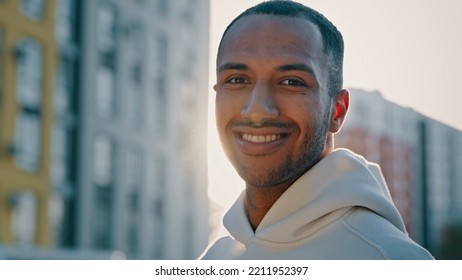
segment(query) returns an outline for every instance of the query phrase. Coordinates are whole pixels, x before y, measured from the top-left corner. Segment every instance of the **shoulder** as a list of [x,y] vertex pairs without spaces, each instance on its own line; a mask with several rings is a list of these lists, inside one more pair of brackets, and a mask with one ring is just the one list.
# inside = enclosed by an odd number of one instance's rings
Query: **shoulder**
[[229,236],[227,236],[218,239],[211,243],[205,250],[199,258],[200,259],[208,260],[215,259],[235,259],[237,252],[241,251],[242,244],[237,241]]
[[410,260],[433,259],[432,255],[429,252],[414,241],[405,233],[396,228],[392,223],[369,209],[358,207],[348,215],[343,221],[343,225],[353,234],[371,247],[379,252],[386,259],[406,259]]

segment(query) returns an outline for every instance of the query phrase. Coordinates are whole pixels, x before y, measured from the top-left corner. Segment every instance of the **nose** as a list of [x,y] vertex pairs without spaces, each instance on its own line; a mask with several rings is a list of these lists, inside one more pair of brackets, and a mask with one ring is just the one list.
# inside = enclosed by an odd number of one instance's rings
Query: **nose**
[[263,82],[260,82],[255,85],[250,93],[244,106],[241,111],[241,117],[245,118],[257,123],[262,121],[266,119],[276,119],[279,115],[279,110],[275,100],[274,95],[270,87]]

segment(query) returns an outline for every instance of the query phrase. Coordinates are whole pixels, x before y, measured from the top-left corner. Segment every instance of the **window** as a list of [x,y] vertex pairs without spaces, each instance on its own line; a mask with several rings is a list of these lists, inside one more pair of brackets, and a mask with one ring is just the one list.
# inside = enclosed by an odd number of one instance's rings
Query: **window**
[[127,107],[127,117],[129,125],[132,127],[138,128],[142,126],[144,109],[143,94],[141,85],[132,80],[128,82],[127,97],[126,103]]
[[72,100],[73,102],[74,66],[73,62],[69,59],[65,58],[61,58],[59,65],[58,70],[55,81],[55,93],[53,97],[55,114],[62,115],[74,112],[73,111],[73,107]]
[[164,33],[157,36],[151,37],[150,56],[150,64],[152,68],[151,89],[148,93],[147,100],[148,109],[147,110],[147,119],[149,122],[149,127],[154,129],[159,136],[166,132],[167,124],[167,109],[168,105],[167,94],[167,89],[168,55],[168,44],[167,37]]
[[64,124],[63,121],[58,119],[53,127],[52,136],[52,143],[51,178],[53,187],[53,191],[49,203],[49,214],[54,240],[55,246],[68,246],[74,244],[72,239],[73,233],[72,202],[74,199],[74,187],[72,183],[71,173],[72,159],[71,151],[72,143],[71,131],[69,127]]
[[66,183],[69,179],[68,168],[70,159],[69,150],[70,142],[70,138],[66,129],[63,125],[57,124],[53,126],[52,137],[52,154],[51,177],[54,186],[59,186]]
[[102,188],[109,187],[112,183],[112,171],[113,155],[113,145],[111,139],[106,135],[100,135],[95,139],[94,146],[94,181],[95,185]]
[[116,105],[115,80],[116,38],[116,16],[114,8],[108,4],[101,4],[98,8],[98,21],[97,32],[99,63],[96,80],[96,107],[97,113],[101,118],[110,119],[114,117],[116,112]]
[[44,14],[44,0],[22,0],[22,13],[27,17],[34,20],[39,20],[43,18]]
[[166,162],[164,157],[160,156],[158,157],[149,157],[147,163],[147,169],[150,172],[146,172],[147,184],[147,198],[149,202],[149,214],[146,222],[146,226],[152,238],[148,240],[152,244],[146,244],[149,248],[149,252],[154,259],[163,258],[164,250],[164,237],[163,226],[165,222],[164,203],[164,191],[166,187]]
[[32,172],[37,170],[39,168],[40,152],[40,119],[38,115],[26,111],[19,114],[19,115],[16,121],[15,146],[15,162],[17,166],[26,171]]
[[36,227],[37,200],[35,195],[31,192],[20,192],[13,194],[10,198],[10,204],[12,208],[12,221],[11,228],[14,240],[16,244],[21,245],[32,245],[35,243]]
[[38,108],[40,107],[42,91],[42,49],[38,42],[32,39],[26,39],[22,40],[18,45],[17,50],[18,68],[17,89],[18,98],[21,105],[30,108]]
[[107,249],[110,248],[112,241],[112,234],[111,221],[112,217],[113,205],[114,160],[114,148],[113,143],[110,137],[102,134],[95,138],[93,154],[94,155],[93,164],[94,201],[93,206],[94,207],[92,225],[92,245],[97,248]]
[[75,12],[76,6],[75,0],[57,0],[56,19],[56,23],[55,27],[56,37],[57,41],[62,43],[69,42],[75,42]]
[[125,212],[126,214],[124,223],[126,231],[126,241],[128,253],[136,254],[138,250],[139,230],[141,220],[140,205],[140,192],[143,185],[143,160],[141,153],[137,151],[131,151],[127,153],[125,165],[126,175],[127,180],[125,189],[126,203]]
[[141,127],[142,125],[144,113],[144,100],[142,82],[142,77],[143,73],[142,68],[143,44],[144,46],[142,31],[138,23],[130,26],[127,38],[127,64],[128,74],[127,87],[128,85],[126,102],[127,108],[127,116],[128,122],[131,127]]
[[54,191],[51,196],[49,201],[48,208],[52,233],[54,238],[54,242],[57,247],[66,244],[65,235],[66,237],[66,231],[71,229],[67,227],[65,218],[66,206],[66,201],[64,197],[59,192]]
[[39,168],[40,156],[41,123],[40,112],[42,93],[42,50],[40,45],[35,41],[31,39],[23,39],[19,44],[17,48],[18,69],[17,82],[17,97],[21,110],[16,120],[15,139],[15,162],[18,167],[31,172],[35,171]]
[[114,82],[114,74],[112,69],[102,66],[100,66],[96,74],[97,83],[96,98],[96,106],[97,114],[101,117],[107,119],[113,116],[115,112],[115,96],[114,89],[115,91]]
[[116,41],[115,37],[116,33],[116,18],[115,9],[111,5],[107,4],[102,4],[98,7],[97,18],[97,33],[98,47],[99,51],[104,52],[111,52],[115,49]]

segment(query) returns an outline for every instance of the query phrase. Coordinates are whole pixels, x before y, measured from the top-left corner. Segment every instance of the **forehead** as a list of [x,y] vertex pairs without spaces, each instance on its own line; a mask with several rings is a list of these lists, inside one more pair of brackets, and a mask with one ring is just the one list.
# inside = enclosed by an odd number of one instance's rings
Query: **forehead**
[[222,42],[217,59],[221,61],[221,58],[238,53],[245,53],[255,55],[261,53],[279,55],[305,55],[309,57],[314,57],[321,56],[323,47],[322,42],[322,36],[317,26],[306,19],[283,16],[265,15],[249,15],[241,18],[232,25],[225,35]]

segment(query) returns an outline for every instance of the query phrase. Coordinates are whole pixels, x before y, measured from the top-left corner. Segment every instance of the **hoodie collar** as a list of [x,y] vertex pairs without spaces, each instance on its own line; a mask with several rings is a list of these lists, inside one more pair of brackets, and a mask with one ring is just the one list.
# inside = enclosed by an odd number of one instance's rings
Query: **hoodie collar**
[[337,149],[324,158],[303,175],[278,199],[265,216],[254,233],[251,227],[244,210],[245,191],[242,192],[237,200],[224,217],[224,225],[234,238],[245,244],[253,237],[272,242],[284,243],[297,241],[305,237],[298,234],[299,230],[316,224],[316,220],[341,208],[350,208],[356,206],[368,208],[387,219],[399,229],[405,233],[404,224],[398,211],[393,204],[387,187],[378,165],[368,162],[362,157],[346,149]]

